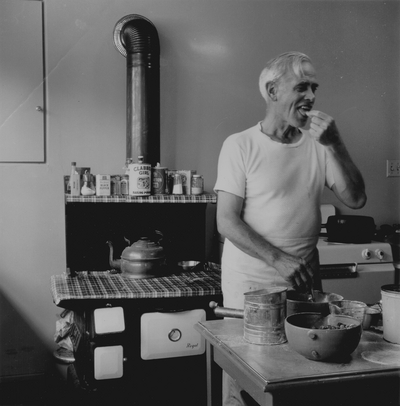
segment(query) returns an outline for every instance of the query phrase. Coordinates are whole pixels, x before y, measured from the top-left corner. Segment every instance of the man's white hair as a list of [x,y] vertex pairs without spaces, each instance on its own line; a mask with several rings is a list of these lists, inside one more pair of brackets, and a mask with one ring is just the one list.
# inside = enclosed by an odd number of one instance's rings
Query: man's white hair
[[267,102],[267,95],[266,84],[270,82],[276,82],[289,71],[292,70],[295,74],[300,76],[303,75],[303,68],[302,64],[305,62],[311,63],[311,59],[306,55],[302,53],[293,51],[284,53],[269,61],[266,66],[261,73],[259,79],[259,88],[262,96]]

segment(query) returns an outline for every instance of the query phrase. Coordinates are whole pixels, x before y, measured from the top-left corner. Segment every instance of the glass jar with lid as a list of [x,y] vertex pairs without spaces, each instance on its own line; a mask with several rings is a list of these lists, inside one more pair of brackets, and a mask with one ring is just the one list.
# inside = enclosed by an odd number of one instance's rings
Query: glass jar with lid
[[194,195],[199,195],[203,194],[204,190],[204,181],[203,176],[196,174],[195,173],[192,177],[191,182],[191,194]]

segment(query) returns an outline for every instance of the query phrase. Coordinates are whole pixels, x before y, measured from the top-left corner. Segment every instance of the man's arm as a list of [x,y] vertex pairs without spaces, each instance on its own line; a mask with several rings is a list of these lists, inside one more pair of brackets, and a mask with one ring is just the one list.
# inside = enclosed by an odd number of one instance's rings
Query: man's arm
[[284,252],[267,241],[244,222],[241,217],[243,202],[242,198],[230,193],[222,191],[218,191],[217,218],[217,225],[219,233],[227,238],[238,248],[250,256],[263,260],[267,264],[275,268],[285,280],[289,282],[294,287],[307,292],[309,291],[312,285],[313,277],[313,271],[306,261],[301,258],[293,256]]
[[361,208],[365,205],[367,198],[365,192],[365,186],[364,181],[360,172],[353,162],[343,142],[341,141],[328,148],[328,153],[332,162],[333,174],[335,182],[333,186],[333,191],[341,202],[353,209],[357,209]]
[[333,170],[334,182],[333,190],[340,201],[349,207],[355,209],[361,208],[365,205],[367,198],[365,192],[365,186],[364,181],[360,172],[352,160],[343,141],[332,117],[319,111],[313,110],[306,114],[311,118],[310,133],[318,142],[325,146],[331,162]]

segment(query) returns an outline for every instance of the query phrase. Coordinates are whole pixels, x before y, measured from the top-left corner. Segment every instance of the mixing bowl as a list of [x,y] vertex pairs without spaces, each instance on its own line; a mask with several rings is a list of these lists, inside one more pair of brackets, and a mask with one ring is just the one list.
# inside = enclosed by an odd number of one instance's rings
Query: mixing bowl
[[337,301],[330,301],[329,305],[330,313],[333,314],[338,314],[345,315],[353,317],[357,319],[362,323],[363,323],[366,310],[367,306],[364,302],[349,300],[339,300]]
[[314,289],[314,302],[308,300],[308,294],[302,293],[293,290],[287,291],[287,316],[297,313],[309,312],[313,312],[320,313],[325,316],[330,313],[329,306],[329,302],[334,301],[342,300],[344,298],[342,296],[335,293],[322,292]]
[[318,361],[330,360],[338,362],[345,361],[357,347],[361,338],[362,330],[361,322],[358,320],[349,316],[337,315],[329,315],[324,317],[318,313],[298,313],[287,317],[285,321],[285,332],[290,347],[303,356],[308,359]]

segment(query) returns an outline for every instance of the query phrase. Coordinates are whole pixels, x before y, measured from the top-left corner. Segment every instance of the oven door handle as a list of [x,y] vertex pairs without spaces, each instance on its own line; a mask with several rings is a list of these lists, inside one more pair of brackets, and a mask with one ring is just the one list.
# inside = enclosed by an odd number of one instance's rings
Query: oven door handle
[[358,277],[357,263],[345,263],[341,264],[320,265],[320,275],[321,279],[335,279],[350,278],[354,278]]

